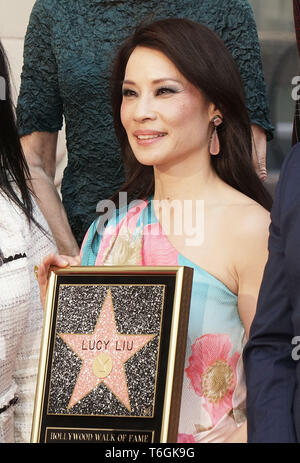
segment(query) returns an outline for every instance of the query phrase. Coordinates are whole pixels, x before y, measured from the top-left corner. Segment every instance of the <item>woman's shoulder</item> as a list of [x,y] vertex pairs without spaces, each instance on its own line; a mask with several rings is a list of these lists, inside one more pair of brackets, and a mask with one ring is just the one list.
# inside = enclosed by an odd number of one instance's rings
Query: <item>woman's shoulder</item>
[[259,237],[263,238],[263,236],[267,235],[269,231],[270,219],[270,212],[268,211],[262,206],[255,201],[251,200],[242,205],[236,209],[236,225],[240,232],[240,233],[245,235],[259,238]]
[[269,225],[270,221],[270,212],[263,207],[263,206],[253,199],[243,194],[244,193],[237,192],[236,197],[236,201],[232,205],[232,211],[235,216],[241,227],[252,227],[256,230],[261,227],[263,228]]
[[248,239],[251,237],[261,239],[265,239],[265,236],[268,234],[270,222],[270,212],[253,199],[239,191],[229,186],[226,186],[224,216],[229,228],[231,231],[231,235],[235,237],[238,236],[240,241],[244,239]]
[[228,200],[222,211],[222,221],[219,223],[220,227],[220,242],[228,259],[231,276],[233,275],[238,287],[241,278],[249,273],[249,278],[251,278],[251,272],[254,275],[264,267],[267,257],[270,220],[270,213],[263,207],[255,201],[240,192],[234,192],[230,201]]
[[270,213],[266,209],[256,202],[246,197],[238,204],[232,206],[231,213],[228,213],[226,226],[230,231],[229,248],[232,252],[233,263],[236,270],[247,269],[259,267],[260,263],[264,264],[267,258],[270,220]]

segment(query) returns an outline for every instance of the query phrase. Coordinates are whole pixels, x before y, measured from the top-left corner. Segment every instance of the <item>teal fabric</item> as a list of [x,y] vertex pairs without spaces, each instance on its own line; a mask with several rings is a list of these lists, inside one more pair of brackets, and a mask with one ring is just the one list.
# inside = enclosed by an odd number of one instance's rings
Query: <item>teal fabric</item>
[[85,238],[82,248],[82,265],[135,265],[150,266],[161,265],[190,267],[194,269],[187,339],[185,364],[181,402],[178,442],[223,442],[245,419],[246,388],[241,355],[245,341],[245,331],[238,312],[238,297],[220,280],[177,251],[164,233],[155,215],[152,200],[146,200],[140,207],[136,205],[129,207],[127,213],[123,210],[109,219],[106,228],[99,234],[94,235],[99,223],[99,219],[92,224]]
[[25,41],[23,70],[17,112],[20,136],[37,131],[53,132],[61,129],[64,115],[66,126],[68,164],[64,174],[62,188],[63,200],[74,235],[80,245],[87,229],[94,218],[98,201],[108,198],[123,183],[124,175],[117,142],[113,128],[109,96],[109,80],[111,60],[121,41],[132,32],[138,22],[169,17],[184,17],[201,22],[213,29],[222,37],[235,58],[244,81],[251,121],[265,128],[270,139],[272,135],[272,127],[269,120],[265,87],[262,71],[259,45],[252,11],[247,0],[112,0],[37,0],[32,11]]
[[[241,351],[241,346],[244,335],[244,329],[238,313],[237,296],[224,283],[183,255],[177,252],[176,260],[174,262],[174,255],[171,251],[170,256],[170,260],[166,265],[177,265],[190,267],[194,269],[193,282],[189,328],[189,338],[193,340],[202,335],[208,333],[218,333],[222,332],[229,333],[234,346]],[[99,225],[99,218],[93,222],[88,231],[82,246],[81,255],[81,265],[86,266],[93,266],[97,264],[96,260],[100,252],[102,256],[106,249],[107,243],[103,245],[102,239],[105,233],[105,229],[101,231]],[[146,207],[142,208],[142,212],[136,212],[137,218],[134,229],[130,228],[131,232],[130,239],[134,242],[135,238],[141,236],[145,233],[145,227],[150,224],[157,224],[158,220],[154,212],[152,198],[145,201]],[[129,215],[129,211],[134,210],[129,207],[118,211],[107,223],[106,229],[111,236],[117,236],[120,231],[118,227]],[[139,265],[153,265],[151,251],[143,241],[142,256],[142,261]],[[168,250],[175,250],[167,239],[161,247],[162,254],[168,255]],[[158,241],[156,241],[154,246],[158,245]],[[103,247],[100,251],[101,242]],[[167,249],[163,249],[166,244]]]

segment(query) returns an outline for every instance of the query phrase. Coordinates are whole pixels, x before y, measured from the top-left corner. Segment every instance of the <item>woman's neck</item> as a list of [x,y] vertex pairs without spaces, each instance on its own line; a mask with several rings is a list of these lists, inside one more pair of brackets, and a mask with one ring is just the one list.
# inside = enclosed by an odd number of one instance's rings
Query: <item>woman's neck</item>
[[210,164],[201,167],[196,170],[185,170],[184,167],[176,169],[164,169],[154,167],[154,175],[155,183],[154,200],[185,200],[204,199],[210,197],[214,190],[216,194],[215,188],[217,183],[221,182],[218,176],[212,168]]

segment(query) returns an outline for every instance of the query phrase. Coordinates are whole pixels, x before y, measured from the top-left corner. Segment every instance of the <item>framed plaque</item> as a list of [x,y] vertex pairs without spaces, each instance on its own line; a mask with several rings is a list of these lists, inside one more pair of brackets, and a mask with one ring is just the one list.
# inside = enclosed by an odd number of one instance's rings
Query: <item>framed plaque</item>
[[60,442],[129,443],[176,442],[180,407],[193,270],[187,267],[106,267],[71,267],[64,269],[51,268],[47,296],[32,431],[31,442],[55,443]]

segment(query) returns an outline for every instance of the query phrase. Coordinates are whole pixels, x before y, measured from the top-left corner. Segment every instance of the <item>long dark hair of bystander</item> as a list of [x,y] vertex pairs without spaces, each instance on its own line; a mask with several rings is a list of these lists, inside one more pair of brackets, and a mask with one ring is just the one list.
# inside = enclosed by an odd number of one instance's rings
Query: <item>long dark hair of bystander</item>
[[29,169],[23,153],[17,129],[16,123],[14,106],[12,100],[11,88],[9,74],[9,67],[6,55],[3,47],[0,41],[0,72],[1,82],[5,84],[1,86],[0,111],[0,194],[4,194],[20,208],[29,221],[35,221],[33,217],[33,206],[31,196],[31,192],[28,183],[30,176]]

